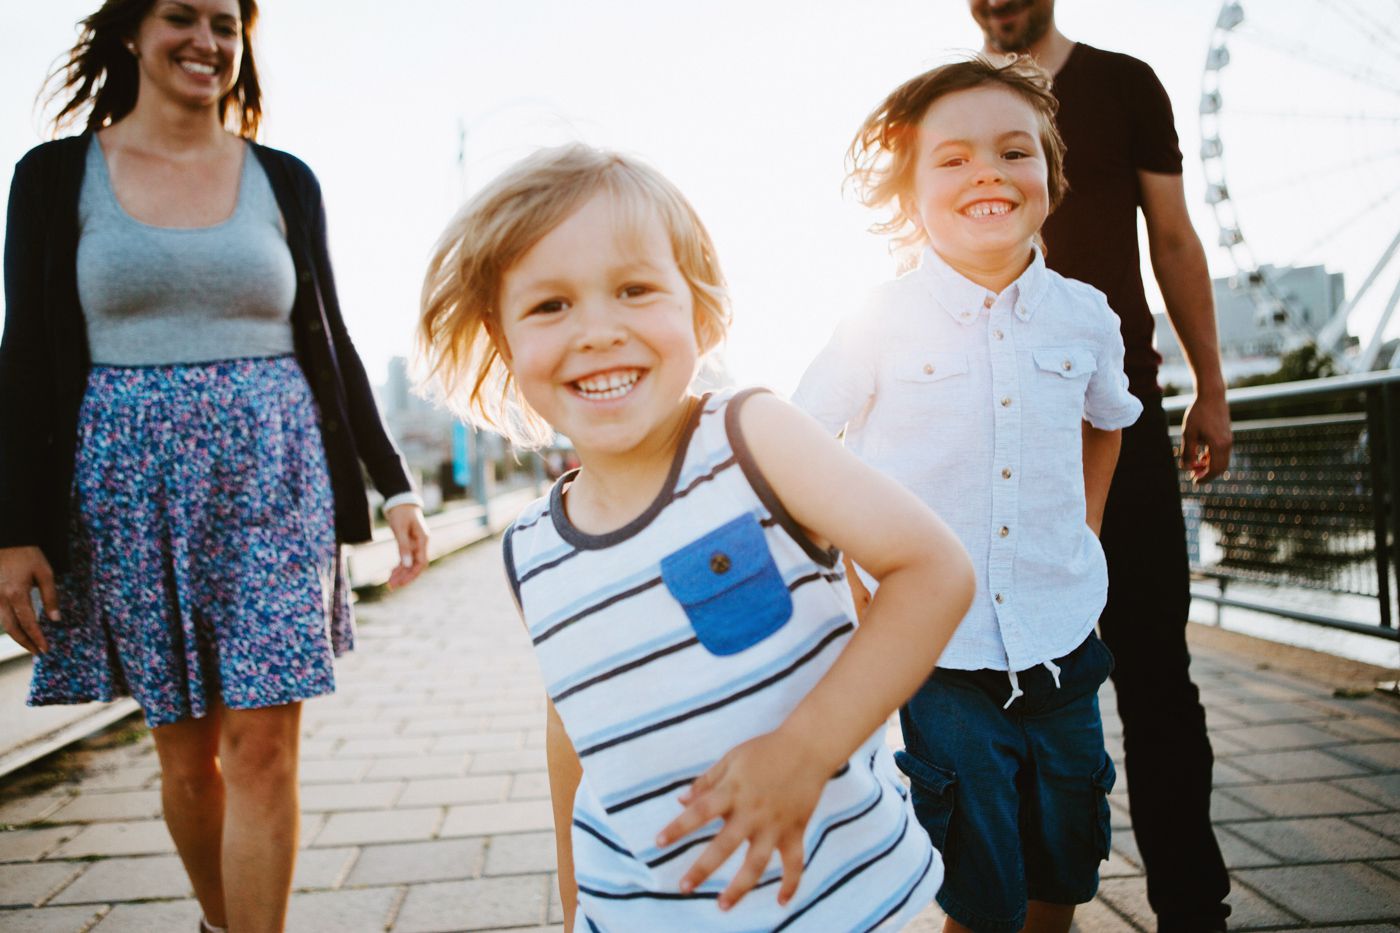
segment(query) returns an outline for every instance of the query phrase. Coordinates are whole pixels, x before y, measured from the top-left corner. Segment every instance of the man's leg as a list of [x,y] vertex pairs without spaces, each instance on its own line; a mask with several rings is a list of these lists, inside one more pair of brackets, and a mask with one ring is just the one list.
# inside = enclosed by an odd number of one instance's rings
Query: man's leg
[[1213,758],[1197,688],[1190,680],[1185,628],[1190,599],[1185,536],[1176,470],[1159,402],[1148,400],[1140,422],[1124,431],[1122,451],[1108,499],[1102,535],[1110,576],[1108,602],[1100,621],[1102,637],[1117,658],[1113,676],[1123,730],[1132,823],[1147,875],[1149,902],[1158,916],[1161,933],[1223,929],[1230,882],[1211,826],[1209,812]]

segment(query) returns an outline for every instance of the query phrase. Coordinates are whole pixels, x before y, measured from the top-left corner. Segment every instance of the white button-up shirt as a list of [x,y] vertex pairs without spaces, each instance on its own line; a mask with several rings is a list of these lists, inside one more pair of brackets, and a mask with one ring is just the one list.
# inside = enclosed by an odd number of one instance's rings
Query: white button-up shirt
[[1089,635],[1107,599],[1107,569],[1100,543],[1086,523],[1081,420],[1106,431],[1134,424],[1143,406],[1128,392],[1119,322],[1100,291],[1047,269],[1038,250],[1025,273],[998,295],[961,276],[929,248],[918,268],[876,290],[864,310],[844,321],[804,375],[792,400],[835,434],[844,430],[846,445],[862,459],[902,482],[940,515],[961,538],[977,571],[977,596],[938,664],[944,668],[1021,671],[1067,654]]

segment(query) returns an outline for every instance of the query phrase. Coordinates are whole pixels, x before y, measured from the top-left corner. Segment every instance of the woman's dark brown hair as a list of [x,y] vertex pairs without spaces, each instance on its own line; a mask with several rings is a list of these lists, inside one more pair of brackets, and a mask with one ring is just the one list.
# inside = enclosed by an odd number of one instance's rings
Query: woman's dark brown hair
[[[49,75],[40,94],[47,105],[60,107],[51,122],[54,136],[79,123],[93,131],[127,116],[136,104],[139,81],[136,60],[126,47],[157,0],[106,0],[97,11],[81,21],[82,32],[77,43],[67,53],[66,60]],[[262,116],[261,93],[251,40],[258,14],[257,0],[238,0],[242,25],[243,50],[236,84],[219,102],[220,117],[227,128],[243,138],[256,139]]]

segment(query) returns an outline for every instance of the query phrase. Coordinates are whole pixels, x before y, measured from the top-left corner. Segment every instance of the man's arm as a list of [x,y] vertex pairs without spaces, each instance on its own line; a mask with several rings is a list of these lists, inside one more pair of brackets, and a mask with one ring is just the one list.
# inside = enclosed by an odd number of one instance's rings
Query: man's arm
[[1154,274],[1165,301],[1167,314],[1193,374],[1196,395],[1184,418],[1181,465],[1192,472],[1194,482],[1208,481],[1228,469],[1232,440],[1229,411],[1225,399],[1225,384],[1221,370],[1212,291],[1204,250],[1188,216],[1182,176],[1140,171],[1138,175]]

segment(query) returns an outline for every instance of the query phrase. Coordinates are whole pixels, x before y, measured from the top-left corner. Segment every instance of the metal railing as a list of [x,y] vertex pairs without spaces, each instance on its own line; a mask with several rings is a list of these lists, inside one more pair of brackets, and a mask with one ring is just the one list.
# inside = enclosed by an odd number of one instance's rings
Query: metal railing
[[[1223,606],[1247,609],[1398,641],[1396,595],[1397,504],[1400,500],[1400,370],[1232,390],[1227,394],[1235,438],[1230,469],[1212,482],[1197,487],[1184,477],[1181,489],[1193,575],[1215,581],[1217,593],[1193,589],[1193,595]],[[1375,611],[1359,619],[1328,610],[1328,600],[1302,598],[1322,594],[1374,601]],[[1164,399],[1169,418],[1178,422],[1191,400],[1189,396]],[[1231,588],[1246,590],[1245,597],[1228,595]],[[1180,426],[1172,430],[1179,444]]]

